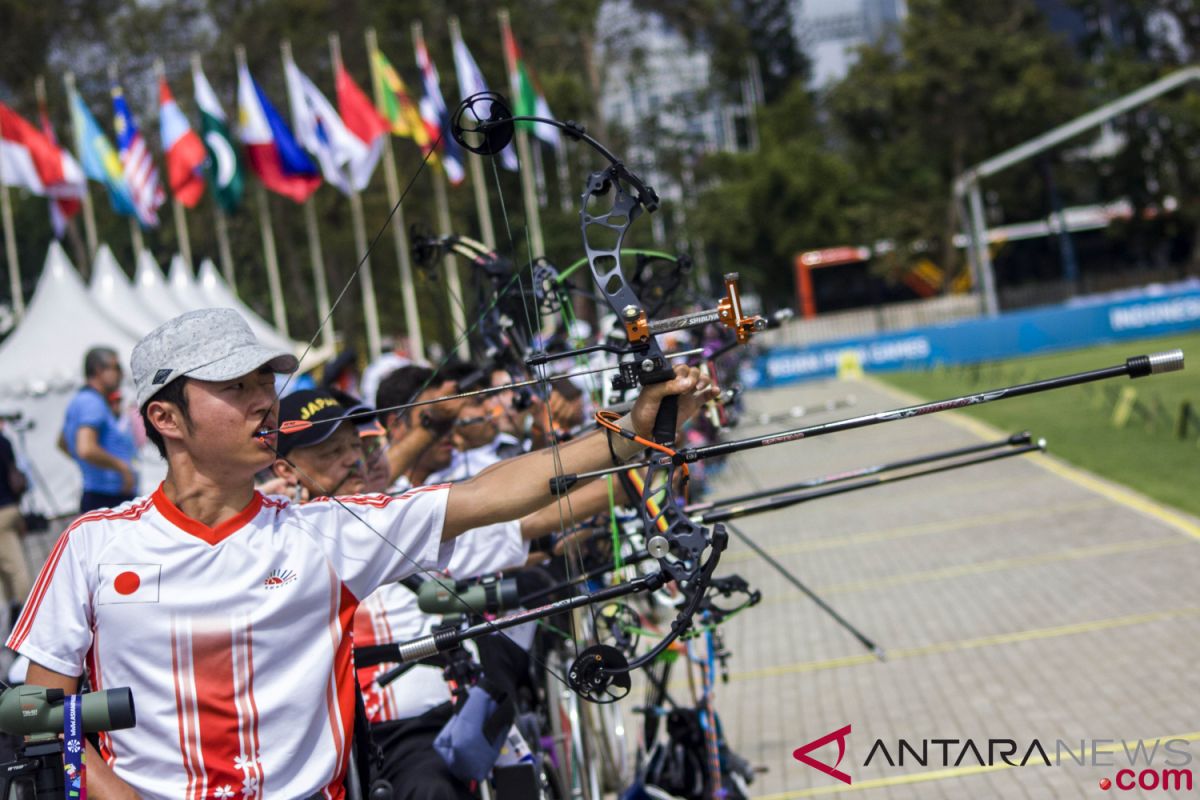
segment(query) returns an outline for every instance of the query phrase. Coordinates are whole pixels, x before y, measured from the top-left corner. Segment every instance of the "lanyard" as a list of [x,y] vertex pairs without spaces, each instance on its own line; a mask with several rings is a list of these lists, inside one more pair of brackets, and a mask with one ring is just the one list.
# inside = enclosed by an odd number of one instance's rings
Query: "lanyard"
[[82,719],[82,697],[76,693],[65,697],[63,720],[64,770],[65,776],[64,787],[66,800],[86,800],[86,793],[84,753],[85,746]]

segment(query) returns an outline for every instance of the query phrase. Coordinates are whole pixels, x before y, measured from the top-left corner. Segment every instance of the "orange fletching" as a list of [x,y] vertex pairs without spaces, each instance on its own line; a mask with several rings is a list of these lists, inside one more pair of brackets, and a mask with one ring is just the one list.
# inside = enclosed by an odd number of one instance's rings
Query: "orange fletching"
[[309,421],[301,420],[289,420],[282,423],[279,428],[280,433],[295,433],[312,427],[313,423]]

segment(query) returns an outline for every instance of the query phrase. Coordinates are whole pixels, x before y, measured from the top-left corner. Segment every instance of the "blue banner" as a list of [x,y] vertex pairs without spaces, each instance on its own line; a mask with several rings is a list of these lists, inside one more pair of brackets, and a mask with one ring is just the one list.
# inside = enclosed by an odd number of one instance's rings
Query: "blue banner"
[[867,337],[819,343],[811,347],[779,347],[760,356],[742,370],[741,379],[746,388],[759,388],[836,375],[839,363],[851,353],[865,371],[883,371],[975,363],[1200,329],[1200,290],[1192,287],[1156,295],[1144,294],[1134,298],[1077,301],[1063,305],[1045,307]]

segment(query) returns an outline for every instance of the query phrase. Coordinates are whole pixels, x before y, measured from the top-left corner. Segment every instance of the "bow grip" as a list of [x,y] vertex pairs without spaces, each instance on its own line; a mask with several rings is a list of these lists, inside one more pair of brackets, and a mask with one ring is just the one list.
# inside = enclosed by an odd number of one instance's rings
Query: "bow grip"
[[678,412],[679,395],[668,395],[662,398],[655,420],[653,431],[653,440],[659,444],[671,446],[675,443]]

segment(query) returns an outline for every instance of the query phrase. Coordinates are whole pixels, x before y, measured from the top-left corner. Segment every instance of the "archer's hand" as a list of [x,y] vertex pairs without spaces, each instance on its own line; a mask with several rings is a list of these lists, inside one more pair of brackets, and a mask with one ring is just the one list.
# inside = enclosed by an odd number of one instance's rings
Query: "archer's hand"
[[702,375],[699,369],[682,365],[674,366],[675,378],[666,382],[643,387],[630,414],[635,432],[643,438],[652,438],[654,424],[662,398],[669,395],[679,395],[679,407],[677,419],[677,429],[698,412],[705,402],[716,396],[717,390],[708,377]]
[[[454,400],[429,404],[419,409],[435,421],[449,423],[456,419],[460,411],[468,401],[467,397]],[[452,381],[444,381],[441,385],[422,394],[421,400],[451,396],[457,392],[457,385]]]

